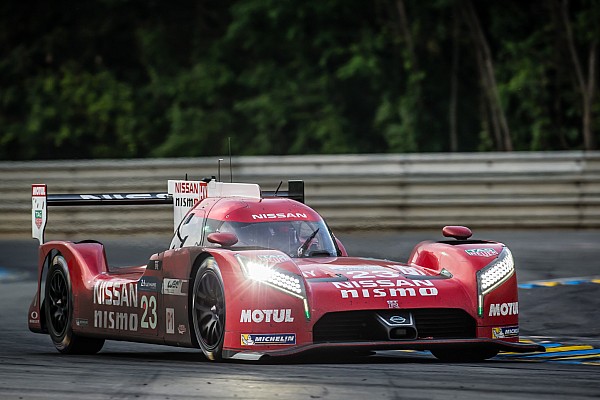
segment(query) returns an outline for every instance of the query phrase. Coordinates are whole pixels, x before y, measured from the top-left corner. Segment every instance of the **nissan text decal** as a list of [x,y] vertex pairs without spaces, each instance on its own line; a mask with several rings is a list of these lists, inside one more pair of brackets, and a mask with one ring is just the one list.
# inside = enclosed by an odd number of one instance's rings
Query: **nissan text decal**
[[175,183],[175,193],[198,194],[203,198],[207,196],[207,183],[203,182],[180,181]]
[[[152,277],[144,277],[138,282],[124,282],[96,281],[94,285],[93,302],[95,306],[93,328],[127,331],[138,331],[138,329],[156,329],[158,320],[157,311],[157,297],[153,294],[157,289],[158,281]],[[149,294],[139,295],[138,291],[149,291]],[[110,306],[108,310],[97,309],[103,306]],[[122,308],[128,312],[121,312]]]
[[290,212],[286,213],[280,212],[282,213],[272,213],[256,214],[252,214],[252,220],[275,219],[287,219],[291,218],[296,219],[308,219],[308,215],[304,213],[292,213]]
[[342,298],[356,298],[361,297],[365,298],[376,297],[405,297],[428,296],[437,296],[438,291],[430,280],[411,280],[399,279],[395,280],[389,279],[370,279],[366,280],[356,280],[344,282],[331,282],[334,287],[338,289]]

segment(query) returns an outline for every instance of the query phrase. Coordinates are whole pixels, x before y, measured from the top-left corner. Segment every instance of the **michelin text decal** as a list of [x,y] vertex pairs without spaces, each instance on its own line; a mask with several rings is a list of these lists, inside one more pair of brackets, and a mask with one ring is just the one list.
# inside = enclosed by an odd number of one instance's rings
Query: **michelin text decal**
[[511,326],[509,327],[496,327],[492,328],[492,338],[496,339],[500,339],[512,337],[517,337],[519,334],[519,327],[517,326]]
[[292,345],[296,344],[296,335],[292,333],[293,334],[241,334],[241,346],[266,345]]

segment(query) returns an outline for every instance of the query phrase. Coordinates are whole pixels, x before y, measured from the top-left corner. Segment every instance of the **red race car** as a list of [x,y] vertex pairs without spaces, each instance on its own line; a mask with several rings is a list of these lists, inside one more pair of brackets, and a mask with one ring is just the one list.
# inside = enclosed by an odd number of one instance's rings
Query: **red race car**
[[[106,339],[122,340],[198,348],[210,359],[257,359],[263,356],[285,356],[314,351],[331,350],[368,353],[374,350],[412,349],[429,350],[440,360],[473,361],[489,359],[501,351],[519,352],[544,351],[541,345],[519,343],[517,283],[512,253],[502,243],[469,239],[472,231],[462,226],[447,226],[442,230],[448,241],[418,243],[407,263],[350,256],[319,214],[305,204],[303,181],[290,181],[286,192],[263,192],[258,185],[210,181],[168,181],[168,193],[129,193],[48,195],[46,184],[32,185],[32,236],[40,241],[38,284],[28,317],[30,331],[49,334],[60,353],[91,354],[100,351]],[[95,240],[43,242],[48,206],[107,205],[116,204],[173,204],[175,229],[169,248],[152,255],[145,265],[111,269],[106,259],[103,245]]]

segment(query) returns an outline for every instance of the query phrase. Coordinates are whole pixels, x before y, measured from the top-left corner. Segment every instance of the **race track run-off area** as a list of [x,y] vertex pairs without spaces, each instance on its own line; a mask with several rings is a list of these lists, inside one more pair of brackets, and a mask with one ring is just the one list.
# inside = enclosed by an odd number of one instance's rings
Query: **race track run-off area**
[[[546,353],[517,354],[503,353],[485,363],[440,363],[427,351],[383,351],[369,357],[351,357],[334,359],[322,357],[253,362],[229,361],[221,363],[208,362],[197,350],[162,346],[110,341],[99,354],[92,356],[63,356],[55,350],[48,336],[30,333],[27,327],[27,310],[35,290],[37,247],[34,240],[2,240],[0,246],[3,256],[0,260],[0,399],[101,399],[124,398],[169,399],[194,398],[219,399],[363,399],[367,398],[424,399],[493,399],[598,398],[600,389],[600,235],[597,231],[501,231],[476,233],[474,238],[499,240],[509,246],[515,258],[519,282],[520,339],[545,345]],[[434,231],[414,233],[356,233],[339,235],[351,254],[406,261],[413,245],[424,239],[439,240],[441,235]],[[122,239],[104,239],[109,260],[114,265],[143,264],[150,254],[163,249],[170,238],[151,238]]]

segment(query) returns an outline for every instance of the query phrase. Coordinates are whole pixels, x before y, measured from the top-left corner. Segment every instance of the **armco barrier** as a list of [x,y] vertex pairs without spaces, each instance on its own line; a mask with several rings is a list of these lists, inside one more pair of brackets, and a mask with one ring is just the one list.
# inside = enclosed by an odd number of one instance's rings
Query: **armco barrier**
[[[306,201],[326,218],[333,229],[429,229],[451,224],[462,224],[477,228],[600,228],[600,152],[548,152],[516,153],[466,153],[452,154],[285,156],[233,157],[232,162],[233,181],[258,183],[265,189],[274,190],[281,180],[305,179]],[[29,162],[0,162],[0,237],[27,237],[30,233],[30,184],[46,182],[50,193],[88,193],[165,191],[167,180],[187,177],[195,179],[218,174],[216,158],[205,158]],[[49,210],[48,238],[93,236],[151,234],[169,235],[173,231],[171,211],[168,206],[114,206],[102,207],[53,208]],[[221,178],[227,182],[230,176],[229,163],[227,158],[221,164]]]

